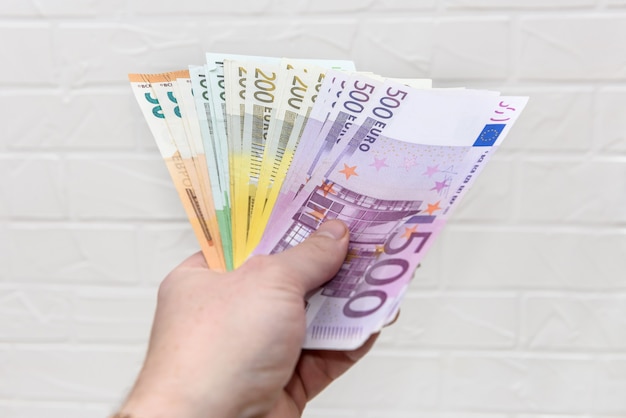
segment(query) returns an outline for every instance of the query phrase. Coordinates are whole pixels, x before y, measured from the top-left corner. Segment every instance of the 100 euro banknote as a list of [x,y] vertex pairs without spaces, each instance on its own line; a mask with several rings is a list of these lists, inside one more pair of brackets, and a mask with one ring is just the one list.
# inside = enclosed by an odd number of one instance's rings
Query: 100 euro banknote
[[383,82],[359,78],[352,88],[345,89],[335,111],[337,116],[325,123],[335,124],[338,117],[344,123],[344,130],[320,129],[320,136],[314,139],[319,144],[334,140],[328,136],[335,132],[334,145],[314,167],[299,167],[300,172],[309,173],[298,187],[281,191],[285,204],[278,215],[271,218],[263,238],[254,253],[267,254],[280,252],[301,242],[325,220],[340,219],[348,225],[351,234],[348,255],[341,269],[334,278],[307,298],[307,336],[303,347],[318,349],[354,349],[394,317],[415,269],[461,198],[466,192],[519,115],[527,100],[523,97],[500,97],[493,93],[474,91],[419,90],[389,81]]

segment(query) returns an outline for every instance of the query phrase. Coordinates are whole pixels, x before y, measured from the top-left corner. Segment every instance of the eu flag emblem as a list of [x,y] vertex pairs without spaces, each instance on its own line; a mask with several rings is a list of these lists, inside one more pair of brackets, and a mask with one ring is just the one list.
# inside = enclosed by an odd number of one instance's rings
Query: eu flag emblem
[[499,136],[507,124],[487,124],[479,135],[475,142],[472,146],[493,146]]

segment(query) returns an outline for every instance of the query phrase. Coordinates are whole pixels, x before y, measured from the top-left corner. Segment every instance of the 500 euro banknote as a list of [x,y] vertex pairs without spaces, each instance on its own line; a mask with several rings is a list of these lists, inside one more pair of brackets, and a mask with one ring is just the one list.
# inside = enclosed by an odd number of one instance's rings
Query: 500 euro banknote
[[256,253],[277,253],[300,243],[326,219],[342,219],[348,226],[351,233],[348,255],[338,274],[324,286],[307,297],[307,334],[304,347],[318,349],[354,349],[394,317],[415,269],[461,198],[467,191],[494,151],[504,138],[526,104],[526,97],[500,97],[494,93],[466,90],[457,91],[419,90],[390,81],[369,80],[360,76],[345,89],[336,105],[335,115],[324,123],[334,125],[339,119],[344,129],[321,129],[316,141],[335,144],[307,171],[310,177],[301,181],[298,187],[281,191],[286,203],[279,216],[272,216]]

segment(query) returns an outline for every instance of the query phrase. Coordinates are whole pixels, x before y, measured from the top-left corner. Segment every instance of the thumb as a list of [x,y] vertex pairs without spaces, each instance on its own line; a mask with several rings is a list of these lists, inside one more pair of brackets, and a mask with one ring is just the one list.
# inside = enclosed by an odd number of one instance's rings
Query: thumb
[[302,243],[283,252],[273,255],[275,261],[287,268],[297,279],[302,286],[303,294],[320,286],[329,280],[338,272],[346,257],[349,240],[349,232],[345,224],[338,220],[331,220],[324,223]]

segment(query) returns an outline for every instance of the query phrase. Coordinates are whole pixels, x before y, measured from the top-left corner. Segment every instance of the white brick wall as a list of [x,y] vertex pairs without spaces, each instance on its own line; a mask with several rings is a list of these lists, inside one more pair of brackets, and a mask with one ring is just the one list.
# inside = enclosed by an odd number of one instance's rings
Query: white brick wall
[[1,0],[0,5],[0,285],[0,416],[4,418],[97,418],[111,412],[124,396],[142,359],[158,283],[171,268],[197,248],[173,188],[126,81],[126,72],[159,72],[202,61],[204,50],[302,57],[351,58],[362,69],[400,77],[433,77],[437,86],[464,85],[532,96],[526,112],[417,273],[397,324],[385,331],[374,353],[310,405],[306,418],[618,418],[626,414],[626,0],[255,0],[226,1],[72,0],[43,1]]

